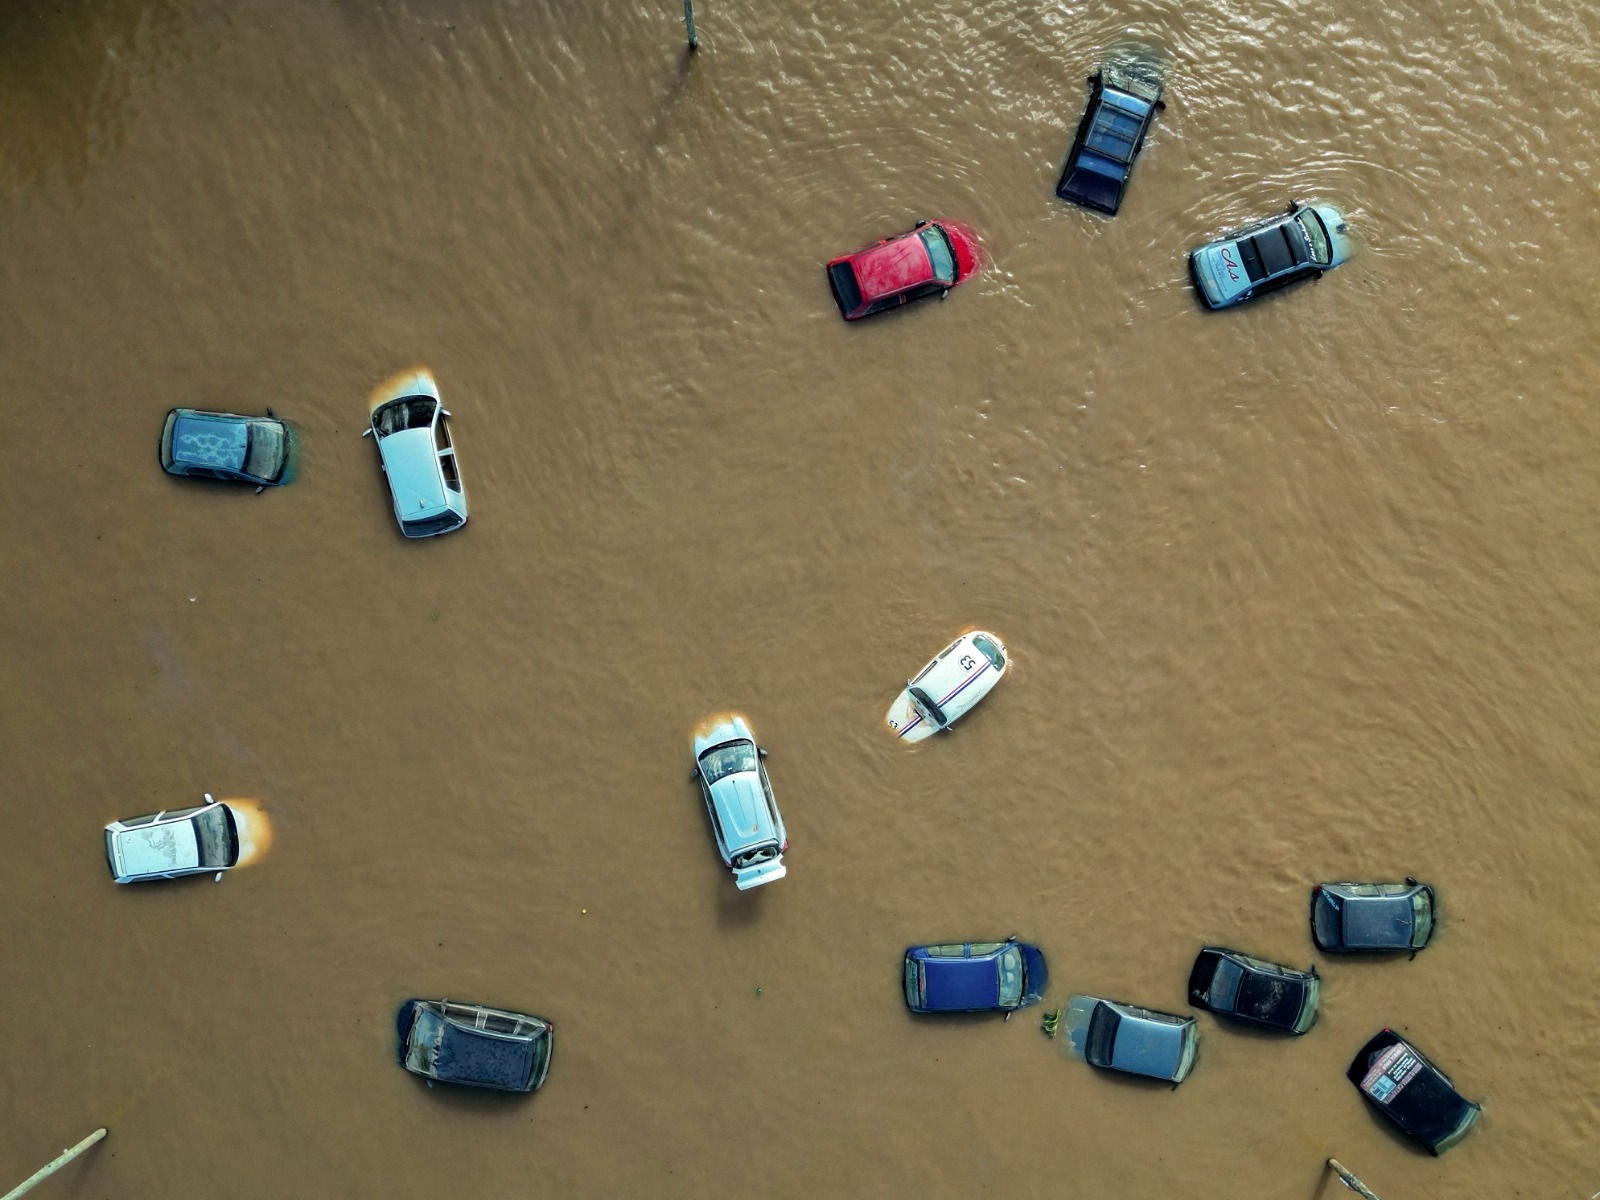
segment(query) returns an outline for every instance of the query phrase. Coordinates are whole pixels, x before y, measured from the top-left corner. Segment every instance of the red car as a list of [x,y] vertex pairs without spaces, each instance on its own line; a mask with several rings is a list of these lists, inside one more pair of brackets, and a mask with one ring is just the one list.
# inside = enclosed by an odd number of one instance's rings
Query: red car
[[919,221],[913,229],[832,260],[827,266],[829,283],[844,319],[853,320],[893,308],[927,295],[942,294],[976,273],[980,265],[979,244],[973,232],[949,221]]

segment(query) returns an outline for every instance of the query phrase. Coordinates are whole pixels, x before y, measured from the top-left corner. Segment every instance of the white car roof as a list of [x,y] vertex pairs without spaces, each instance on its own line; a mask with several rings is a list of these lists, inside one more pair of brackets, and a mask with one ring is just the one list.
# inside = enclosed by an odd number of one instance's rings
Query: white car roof
[[124,876],[156,875],[185,870],[196,870],[199,866],[199,849],[196,835],[191,819],[192,811],[184,816],[166,818],[152,825],[116,832],[116,842]]

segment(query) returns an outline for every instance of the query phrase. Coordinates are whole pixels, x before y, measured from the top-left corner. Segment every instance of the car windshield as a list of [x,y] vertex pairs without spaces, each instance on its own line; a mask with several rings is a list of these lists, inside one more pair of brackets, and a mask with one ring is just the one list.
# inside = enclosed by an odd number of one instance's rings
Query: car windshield
[[1307,208],[1300,211],[1296,216],[1310,243],[1312,259],[1318,264],[1327,265],[1332,261],[1331,243],[1326,230],[1320,217],[1314,209]]
[[381,407],[373,414],[372,423],[379,436],[387,436],[407,429],[426,428],[431,424],[438,401],[426,396],[414,396],[389,402]]
[[997,671],[1003,669],[1005,665],[1005,658],[998,646],[990,639],[981,635],[976,635],[973,639],[973,644],[989,661]]
[[1433,920],[1431,896],[1426,890],[1418,890],[1411,898],[1411,904],[1414,917],[1414,927],[1412,937],[1412,946],[1419,947],[1425,945],[1431,935]]
[[247,449],[243,470],[247,474],[259,479],[274,479],[278,473],[282,463],[284,441],[282,427],[264,422],[254,422],[249,427]]
[[722,744],[704,753],[699,760],[699,768],[704,782],[709,786],[732,773],[755,771],[757,763],[756,747],[749,740],[738,740]]
[[192,821],[198,845],[199,864],[203,867],[218,869],[232,866],[237,856],[237,839],[230,812],[223,803],[209,806],[196,814]]
[[924,718],[934,725],[942,728],[947,722],[943,711],[930,695],[921,688],[912,684],[908,684],[908,692],[914,705]]
[[918,235],[922,241],[929,255],[932,273],[936,282],[947,285],[953,285],[956,281],[956,264],[952,248],[948,239],[941,229],[936,226],[931,225],[923,228]]
[[998,962],[999,972],[999,1003],[1004,1006],[1015,1006],[1020,1004],[1024,986],[1022,954],[1019,948],[1012,946],[1000,955]]

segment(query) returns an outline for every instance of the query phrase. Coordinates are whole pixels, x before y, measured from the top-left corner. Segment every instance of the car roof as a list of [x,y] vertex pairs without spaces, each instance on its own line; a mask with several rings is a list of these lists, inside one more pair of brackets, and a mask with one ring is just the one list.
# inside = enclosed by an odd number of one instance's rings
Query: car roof
[[485,1083],[507,1088],[521,1088],[527,1085],[533,1071],[538,1036],[514,1037],[472,1028],[451,1017],[441,1017],[424,1008],[424,1014],[440,1024],[433,1068],[436,1076],[443,1081]]
[[200,809],[188,809],[176,814],[168,814],[153,824],[116,832],[116,840],[124,874],[128,876],[161,874],[196,868],[199,864],[198,840],[191,818]]
[[1133,1007],[1105,1001],[1122,1018],[1118,1026],[1112,1051],[1111,1065],[1122,1070],[1168,1078],[1176,1072],[1181,1060],[1188,1030],[1193,1019],[1177,1019],[1164,1014],[1159,1016]]
[[1343,944],[1349,947],[1409,947],[1414,924],[1410,893],[1395,895],[1373,896],[1343,895]]
[[926,984],[927,1007],[939,1009],[968,1009],[994,1007],[999,1001],[998,951],[978,958],[923,958]]
[[1432,1146],[1454,1133],[1478,1106],[1462,1097],[1443,1073],[1409,1042],[1387,1029],[1366,1043],[1347,1073],[1363,1095],[1391,1115],[1406,1130]]
[[397,511],[403,520],[412,520],[437,514],[449,508],[442,472],[439,466],[433,432],[427,428],[403,430],[379,439],[378,443],[386,474]]
[[248,448],[248,418],[229,414],[204,413],[188,409],[178,409],[172,431],[171,454],[174,462],[190,466],[209,467],[237,471],[242,469]]
[[919,236],[919,229],[862,250],[853,257],[852,265],[864,303],[869,303],[933,279],[931,259]]
[[[973,646],[973,655],[978,661],[972,669],[962,667],[960,649],[970,643],[982,631],[975,631],[963,635],[942,652],[942,657],[936,660],[911,681],[924,691],[942,708],[956,700],[979,678],[987,671],[995,669],[988,658]],[[999,639],[983,633],[999,646]]]

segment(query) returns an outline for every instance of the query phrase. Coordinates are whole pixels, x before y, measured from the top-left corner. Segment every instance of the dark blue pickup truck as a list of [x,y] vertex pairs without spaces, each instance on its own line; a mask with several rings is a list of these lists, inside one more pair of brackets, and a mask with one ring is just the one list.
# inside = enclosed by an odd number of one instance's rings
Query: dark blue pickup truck
[[1113,215],[1117,214],[1135,159],[1156,113],[1162,108],[1160,72],[1151,65],[1141,64],[1133,69],[1107,64],[1090,79],[1090,98],[1055,191],[1058,198]]

